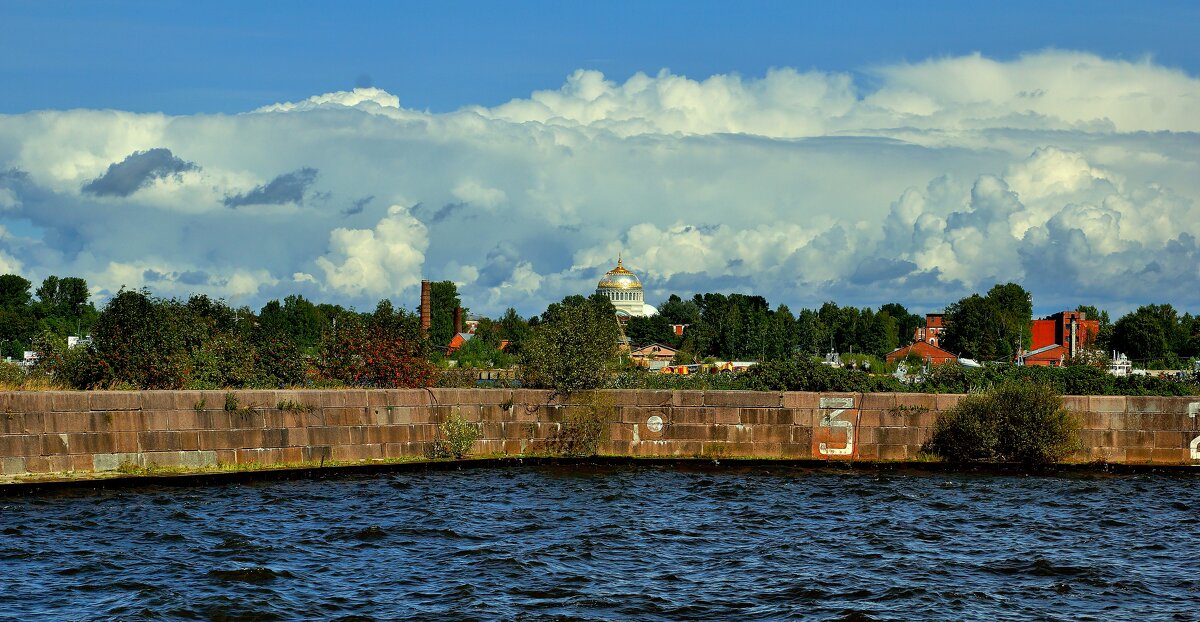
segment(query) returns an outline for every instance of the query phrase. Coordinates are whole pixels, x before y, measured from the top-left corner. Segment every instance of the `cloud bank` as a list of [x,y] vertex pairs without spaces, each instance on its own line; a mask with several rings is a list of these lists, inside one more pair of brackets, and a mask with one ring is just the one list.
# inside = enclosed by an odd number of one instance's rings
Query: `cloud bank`
[[895,300],[929,311],[999,281],[1017,281],[1033,291],[1039,313],[1090,303],[1119,312],[1145,302],[1169,302],[1194,311],[1200,304],[1200,115],[1200,79],[1146,60],[1130,62],[1065,51],[1043,51],[1004,62],[974,55],[870,68],[866,86],[848,74],[776,68],[759,77],[719,75],[696,79],[664,71],[617,81],[591,70],[576,70],[561,86],[493,107],[470,106],[442,115],[404,108],[399,97],[373,87],[269,105],[243,114],[173,116],[85,110],[35,112],[0,117],[0,268],[37,280],[51,274],[84,276],[102,298],[120,288],[146,285],[167,296],[203,292],[253,306],[293,292],[367,309],[383,296],[412,307],[420,278],[454,280],[471,309],[494,315],[510,305],[529,315],[567,294],[589,292],[619,254],[644,278],[648,301],[706,291],[754,292],[795,307],[830,301],[872,306]]

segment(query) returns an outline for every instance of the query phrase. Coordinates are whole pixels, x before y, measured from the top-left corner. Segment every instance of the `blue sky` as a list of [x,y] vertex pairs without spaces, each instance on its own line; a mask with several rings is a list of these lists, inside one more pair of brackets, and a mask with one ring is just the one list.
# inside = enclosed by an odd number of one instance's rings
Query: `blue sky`
[[495,105],[552,85],[577,68],[593,68],[619,80],[640,71],[652,74],[663,68],[694,78],[733,72],[758,77],[771,67],[860,72],[881,64],[979,52],[998,60],[1046,48],[1092,51],[1104,57],[1132,60],[1151,54],[1158,63],[1196,73],[1200,67],[1200,4],[1189,2],[1038,2],[972,3],[920,2],[819,3],[637,2],[439,3],[363,2],[4,2],[0,2],[4,36],[0,40],[0,112],[15,113],[38,109],[109,108],[143,112],[234,112],[370,83],[399,96],[406,107],[446,112],[467,104]]
[[568,294],[587,293],[620,252],[646,284],[648,302],[706,291],[755,292],[794,309],[827,301],[871,307],[895,301],[926,312],[1010,279],[1032,290],[1038,314],[1090,303],[1117,313],[1156,301],[1200,312],[1200,7],[1197,3],[1033,2],[985,3],[592,3],[0,2],[0,272],[17,272],[36,282],[50,274],[84,276],[100,303],[120,287],[147,287],[166,297],[204,293],[254,307],[293,293],[368,309],[382,297],[412,307],[421,278],[454,280],[471,310],[496,315],[511,305],[528,316]]

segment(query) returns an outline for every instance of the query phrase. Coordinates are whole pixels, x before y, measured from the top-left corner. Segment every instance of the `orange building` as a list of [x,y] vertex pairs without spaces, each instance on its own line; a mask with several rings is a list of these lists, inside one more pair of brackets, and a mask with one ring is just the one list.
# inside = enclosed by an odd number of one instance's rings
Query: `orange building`
[[922,361],[934,365],[956,362],[958,357],[952,353],[925,341],[917,341],[910,345],[896,349],[886,355],[886,362],[893,363],[902,360],[911,354],[915,354],[920,357]]
[[1041,319],[1031,321],[1032,342],[1029,355],[1053,345],[1063,346],[1067,358],[1076,355],[1094,341],[1099,332],[1099,320],[1087,320],[1085,313],[1077,311],[1063,311]]
[[936,347],[939,346],[940,339],[945,330],[944,321],[944,314],[926,314],[926,326],[915,328],[914,337],[914,342],[924,342]]

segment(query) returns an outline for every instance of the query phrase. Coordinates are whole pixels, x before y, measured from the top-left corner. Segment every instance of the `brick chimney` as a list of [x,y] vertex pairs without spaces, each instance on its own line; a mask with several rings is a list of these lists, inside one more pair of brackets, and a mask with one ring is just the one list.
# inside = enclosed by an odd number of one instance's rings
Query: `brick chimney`
[[420,324],[423,337],[428,335],[431,323],[431,283],[427,280],[421,280]]

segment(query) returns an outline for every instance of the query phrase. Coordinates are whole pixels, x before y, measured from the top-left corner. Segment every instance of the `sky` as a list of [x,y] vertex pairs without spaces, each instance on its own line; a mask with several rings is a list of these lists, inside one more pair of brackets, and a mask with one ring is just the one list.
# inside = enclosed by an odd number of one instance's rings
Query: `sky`
[[0,270],[38,281],[51,274],[85,277],[100,304],[122,287],[146,287],[164,297],[202,293],[253,307],[293,293],[368,310],[382,297],[412,308],[421,279],[454,280],[471,311],[496,316],[509,306],[528,316],[568,294],[589,293],[618,255],[643,278],[648,303],[705,291],[754,293],[796,309],[825,302],[874,307],[894,300],[924,313],[1009,280],[1030,289],[1039,315],[1090,303],[1118,314],[1152,302],[1200,312],[1200,47],[1200,6],[1193,3],[828,3],[558,3],[0,2]]

